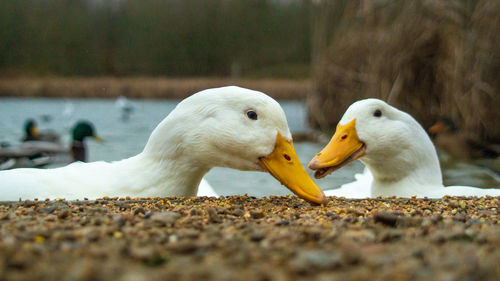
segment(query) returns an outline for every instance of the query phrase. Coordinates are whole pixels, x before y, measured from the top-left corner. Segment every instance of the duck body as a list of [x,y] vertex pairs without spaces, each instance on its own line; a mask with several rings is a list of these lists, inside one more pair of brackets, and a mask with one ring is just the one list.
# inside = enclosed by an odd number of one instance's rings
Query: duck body
[[374,184],[373,177],[369,169],[365,169],[364,173],[355,175],[355,181],[344,184],[339,188],[325,191],[325,196],[346,197],[344,198],[362,199],[376,197],[380,196],[385,197],[395,196],[408,198],[414,196],[421,198],[425,197],[430,198],[441,198],[445,196],[500,196],[500,190],[491,188],[486,189],[464,186],[450,186],[421,184],[416,182],[406,181],[401,181],[393,183],[387,183],[381,184],[379,181]]
[[371,190],[371,186],[373,178],[369,170],[366,167],[363,173],[358,173],[354,175],[355,181],[348,183],[344,184],[338,188],[325,191],[325,195],[330,196],[350,198],[357,199],[362,199],[372,197]]
[[1,172],[2,187],[12,186],[16,189],[7,188],[3,193],[0,199],[8,201],[12,200],[41,198],[65,198],[69,200],[86,198],[93,199],[105,196],[128,196],[132,195],[138,197],[169,196],[195,196],[203,174],[199,172],[194,177],[191,169],[185,171],[189,176],[180,177],[180,169],[172,169],[172,166],[178,163],[159,161],[142,153],[133,157],[115,162],[106,162],[102,161],[89,163],[76,162],[64,167],[52,169],[17,169]]
[[404,197],[408,198],[414,196],[421,198],[425,197],[430,198],[441,198],[445,196],[500,196],[500,189],[490,188],[486,189],[464,186],[446,186],[434,184],[426,184],[414,181],[411,178],[395,182],[391,184],[374,181],[371,187],[371,197],[375,197],[380,196],[384,197],[393,196]]
[[[441,197],[445,195],[456,196],[482,196],[489,195],[496,196],[500,195],[500,190],[460,186],[444,187],[439,161],[434,145],[421,125],[410,115],[393,107],[378,99],[367,99],[356,102],[350,106],[340,121],[336,132],[327,146],[309,163],[309,167],[316,170],[315,177],[320,178],[357,159],[363,162],[370,171],[373,179],[369,188],[369,197],[384,196],[390,196],[409,197],[413,196],[435,198]],[[367,185],[361,188],[366,191]]]
[[[29,136],[22,142],[18,144],[0,147],[0,170],[19,168],[30,168],[34,167],[38,168],[57,163],[66,163],[76,161],[81,161],[86,162],[87,158],[86,146],[85,141],[87,137],[92,137],[98,141],[103,141],[95,132],[93,124],[87,121],[78,121],[72,129],[72,139],[71,148],[69,149],[58,142],[38,140],[27,140]],[[38,132],[38,130],[33,128],[31,123],[27,121],[26,132]],[[33,133],[32,136],[39,133]]]
[[[13,169],[11,168],[34,167],[43,167],[58,161],[60,155],[68,154],[68,150],[59,144],[53,142],[39,141],[27,141],[15,145],[7,146],[0,148],[0,170]],[[3,165],[9,163],[11,165]]]
[[215,191],[211,185],[203,178],[200,183],[196,196],[216,197],[220,197],[219,196]]
[[42,132],[38,129],[36,121],[33,119],[29,119],[25,121],[24,128],[25,135],[23,139],[21,140],[24,142],[34,141],[38,141],[54,143],[60,143],[60,136],[56,133],[52,131],[46,131]]
[[[179,196],[190,197],[196,195],[203,177],[214,166],[255,171],[267,171],[298,195],[314,203],[325,203],[325,197],[321,190],[307,175],[294,151],[289,130],[283,110],[275,100],[262,93],[237,87],[224,87],[202,91],[182,101],[153,131],[143,151],[137,155],[120,161],[87,163],[77,162],[61,168],[43,170],[31,169],[17,169],[6,171],[0,171],[0,200],[11,200],[41,198],[64,198],[69,199],[96,198],[106,196],[129,196],[140,197],[163,196]],[[215,194],[204,180],[202,185],[204,194]]]

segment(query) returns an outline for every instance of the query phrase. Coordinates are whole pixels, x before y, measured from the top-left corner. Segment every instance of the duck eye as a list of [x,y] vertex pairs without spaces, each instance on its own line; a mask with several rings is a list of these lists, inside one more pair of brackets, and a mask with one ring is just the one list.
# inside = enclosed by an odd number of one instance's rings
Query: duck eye
[[377,117],[381,117],[382,115],[382,114],[381,110],[378,109],[374,111],[373,116]]
[[248,119],[249,118],[253,120],[257,120],[258,116],[256,112],[255,111],[251,111],[251,110],[247,112]]

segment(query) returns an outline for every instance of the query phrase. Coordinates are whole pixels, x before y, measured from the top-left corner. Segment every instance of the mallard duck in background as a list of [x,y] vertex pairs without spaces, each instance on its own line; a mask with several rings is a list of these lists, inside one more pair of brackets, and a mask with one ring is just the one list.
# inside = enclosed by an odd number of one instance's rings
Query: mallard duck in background
[[251,171],[267,171],[298,196],[313,203],[325,203],[326,199],[322,191],[307,174],[296,155],[284,111],[276,101],[263,93],[233,86],[206,90],[193,95],[179,103],[173,111],[155,128],[141,153],[130,158],[114,162],[99,162],[87,163],[77,162],[61,168],[41,170],[37,169],[17,169],[0,172],[0,200],[11,200],[41,198],[64,198],[68,199],[95,198],[106,196],[134,196],[141,197],[164,196],[195,196],[204,175],[213,167],[223,167]]
[[436,145],[454,158],[470,160],[480,158],[498,158],[500,155],[500,144],[487,144],[464,134],[460,131],[458,127],[452,119],[447,117],[442,117],[439,121],[428,129],[428,131],[433,141]]
[[27,141],[36,141],[51,142],[56,143],[60,142],[60,136],[56,133],[55,132],[50,130],[41,132],[38,128],[36,121],[33,119],[27,119],[24,124],[24,131],[25,135],[22,141],[26,142]]
[[[353,103],[347,110],[341,119],[332,138],[326,147],[311,160],[308,167],[316,171],[315,178],[321,178],[359,158],[368,168],[371,173],[364,177],[363,183],[353,183],[343,186],[338,190],[331,190],[325,194],[334,195],[340,194],[347,197],[365,197],[388,196],[410,197],[414,195],[420,197],[439,198],[446,195],[455,196],[482,196],[489,195],[500,196],[500,189],[485,189],[463,186],[454,186],[444,187],[442,177],[439,160],[434,146],[426,132],[416,120],[408,114],[393,107],[378,99],[367,99]],[[350,193],[348,188],[360,188]]]
[[85,141],[86,138],[90,137],[99,142],[103,142],[103,139],[97,135],[94,126],[91,122],[87,121],[79,121],[72,130],[71,154],[73,161],[87,162],[87,149]]
[[[0,170],[19,168],[30,168],[34,167],[38,168],[57,163],[66,163],[76,161],[86,162],[87,158],[87,150],[85,142],[85,138],[92,137],[97,141],[102,143],[102,139],[97,135],[93,124],[88,121],[78,121],[72,129],[72,133],[71,150],[57,142],[33,140],[25,141],[15,145],[10,145],[6,144],[0,147]],[[28,119],[25,126],[35,137],[37,134],[36,124],[34,127]],[[70,157],[63,157],[65,155]]]

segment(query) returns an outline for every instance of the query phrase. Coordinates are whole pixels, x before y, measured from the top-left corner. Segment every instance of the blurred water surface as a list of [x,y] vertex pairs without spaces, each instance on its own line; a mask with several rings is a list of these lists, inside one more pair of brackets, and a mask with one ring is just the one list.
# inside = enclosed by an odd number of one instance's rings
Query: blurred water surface
[[[123,111],[115,105],[115,100],[100,99],[10,99],[2,98],[0,102],[0,141],[6,141],[10,143],[17,143],[23,136],[23,123],[28,118],[36,119],[41,130],[50,129],[54,130],[63,136],[64,143],[69,144],[71,128],[76,121],[84,119],[94,123],[98,134],[107,141],[99,144],[89,139],[88,144],[90,161],[104,160],[109,161],[118,160],[132,156],[140,152],[143,148],[148,139],[150,134],[157,124],[171,112],[179,100],[131,100],[134,110],[128,118],[124,118]],[[205,177],[218,193],[222,195],[233,195],[246,193],[253,196],[282,195],[291,193],[269,174],[260,172],[246,172],[223,168],[214,168]],[[495,185],[495,181],[491,179],[491,174],[479,166],[462,165],[450,165],[450,170],[443,170],[450,183],[459,184],[471,184],[477,186],[490,186]],[[279,101],[286,113],[291,132],[304,131],[308,130],[306,107],[304,103],[297,101]],[[357,160],[356,162],[316,182],[325,190],[335,188],[354,179],[354,174],[362,171],[363,165]],[[294,143],[297,153],[303,165],[307,165],[308,161],[322,148],[323,144],[307,143]],[[312,171],[305,169],[312,175]]]

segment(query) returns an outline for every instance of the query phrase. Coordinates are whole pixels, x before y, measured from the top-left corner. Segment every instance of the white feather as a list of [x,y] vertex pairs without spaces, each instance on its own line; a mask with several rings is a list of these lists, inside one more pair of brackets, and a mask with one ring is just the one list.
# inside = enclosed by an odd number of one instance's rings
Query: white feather
[[355,181],[345,184],[343,184],[340,188],[336,189],[328,190],[324,191],[326,196],[332,196],[350,198],[358,199],[362,199],[371,197],[371,186],[373,179],[369,169],[365,168],[363,173],[359,173],[355,174]]
[[[357,175],[357,181],[345,184],[341,188],[325,192],[326,195],[344,196],[350,198],[361,198],[383,196],[411,197],[415,195],[419,197],[440,198],[446,195],[453,196],[500,196],[500,189],[486,189],[463,186],[454,186],[444,187],[438,158],[435,147],[425,131],[417,121],[408,114],[393,107],[378,99],[367,99],[356,102],[350,106],[339,122],[342,126],[356,119],[356,131],[359,138],[366,146],[366,154],[359,159],[368,167],[369,172],[365,171],[364,175]],[[378,109],[382,112],[382,117],[376,117],[372,114]]]
[[197,196],[217,197],[219,196],[213,189],[211,185],[204,179],[202,179],[198,189]]
[[[139,154],[130,158],[114,162],[74,163],[61,168],[43,170],[35,169],[17,169],[6,171],[0,171],[0,200],[35,199],[53,198],[81,199],[85,197],[93,199],[105,196],[136,196],[140,197],[161,196],[195,196],[199,190],[199,195],[217,196],[211,187],[202,178],[211,168],[217,166],[245,170],[262,171],[258,163],[260,157],[266,156],[273,151],[278,131],[287,139],[292,139],[284,112],[277,102],[263,93],[237,87],[224,87],[202,91],[182,101],[153,131],[143,151]],[[246,114],[249,109],[258,112],[259,120],[250,120]]]

